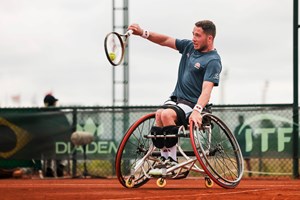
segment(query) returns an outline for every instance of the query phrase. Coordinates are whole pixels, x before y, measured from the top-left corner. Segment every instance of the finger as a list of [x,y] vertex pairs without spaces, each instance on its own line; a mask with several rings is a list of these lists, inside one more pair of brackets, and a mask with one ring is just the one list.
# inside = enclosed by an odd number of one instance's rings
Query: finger
[[197,123],[197,127],[199,130],[202,124],[201,121],[198,120]]
[[198,129],[199,128],[197,120],[190,118],[189,121],[190,125],[193,121],[193,125]]
[[197,123],[193,123],[193,127],[198,129],[199,128]]
[[132,30],[134,35],[138,35],[139,33],[139,26],[138,28],[137,24],[133,24],[129,26],[127,30]]

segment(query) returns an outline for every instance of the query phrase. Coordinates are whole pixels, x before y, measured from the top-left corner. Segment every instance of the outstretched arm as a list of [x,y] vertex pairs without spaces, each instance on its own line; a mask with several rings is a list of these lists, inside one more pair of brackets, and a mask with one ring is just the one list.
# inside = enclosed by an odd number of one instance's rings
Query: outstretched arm
[[133,30],[133,34],[136,35],[142,36],[143,37],[154,43],[159,44],[159,45],[169,47],[176,50],[175,38],[169,37],[169,36],[150,31],[146,31],[141,28],[138,24],[133,24],[128,27],[128,30]]
[[[196,126],[199,127],[201,126],[202,122],[202,118],[201,114],[202,108],[204,108],[209,101],[213,87],[214,87],[214,83],[208,81],[204,81],[203,84],[202,88],[202,92],[199,98],[198,98],[197,106],[195,106],[196,108],[196,110],[194,107],[194,109],[190,116],[189,121],[189,122],[193,121]],[[198,108],[196,107],[198,106],[199,106]]]

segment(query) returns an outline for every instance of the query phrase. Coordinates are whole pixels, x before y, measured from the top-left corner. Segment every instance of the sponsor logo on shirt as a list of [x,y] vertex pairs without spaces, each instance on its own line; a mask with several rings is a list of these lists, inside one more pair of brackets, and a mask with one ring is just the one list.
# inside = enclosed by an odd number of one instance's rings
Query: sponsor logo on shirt
[[194,67],[198,69],[200,69],[201,66],[200,63],[196,62],[198,63],[195,63]]
[[215,73],[217,74],[214,74],[213,79],[217,79],[218,81],[219,77],[219,73]]

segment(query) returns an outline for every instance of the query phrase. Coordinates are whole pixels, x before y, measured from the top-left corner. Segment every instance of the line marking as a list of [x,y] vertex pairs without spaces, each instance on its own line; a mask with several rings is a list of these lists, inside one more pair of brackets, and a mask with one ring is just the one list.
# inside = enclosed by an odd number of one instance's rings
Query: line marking
[[[187,197],[191,197],[208,196],[225,195],[239,194],[244,193],[255,192],[271,190],[269,189],[257,189],[253,190],[240,191],[230,192],[225,192],[217,193],[219,192],[210,193],[202,194],[204,193],[199,194],[183,195],[166,195],[168,196],[161,195],[149,197],[137,197],[125,198],[121,198],[124,200],[129,200],[146,199],[159,199],[172,198],[181,199]],[[106,198],[102,200],[114,200],[117,198]]]

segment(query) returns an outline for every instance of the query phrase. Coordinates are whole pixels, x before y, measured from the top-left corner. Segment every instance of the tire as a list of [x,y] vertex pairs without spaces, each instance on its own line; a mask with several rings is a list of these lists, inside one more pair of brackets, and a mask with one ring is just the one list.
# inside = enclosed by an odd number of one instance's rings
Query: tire
[[[139,187],[143,185],[150,180],[146,177],[144,172],[148,172],[154,164],[156,162],[147,158],[141,164],[141,159],[145,157],[149,149],[149,147],[153,146],[151,139],[144,138],[144,135],[149,135],[151,128],[155,122],[155,113],[151,113],[144,116],[139,119],[133,124],[131,126],[125,134],[119,146],[116,156],[116,160],[115,164],[116,170],[116,174],[119,181],[124,187],[128,188],[128,183],[126,186],[126,181],[129,182],[134,181],[131,186],[135,188]],[[141,166],[134,170],[132,169],[137,166],[137,165]],[[132,179],[129,181],[127,180]]]
[[213,182],[224,188],[235,188],[239,183],[243,174],[243,159],[242,155],[241,150],[235,137],[225,123],[217,117],[209,113],[202,114],[202,125],[200,129],[194,127],[193,123],[190,124],[190,138],[193,149],[196,156],[199,162],[206,174],[210,177]]

